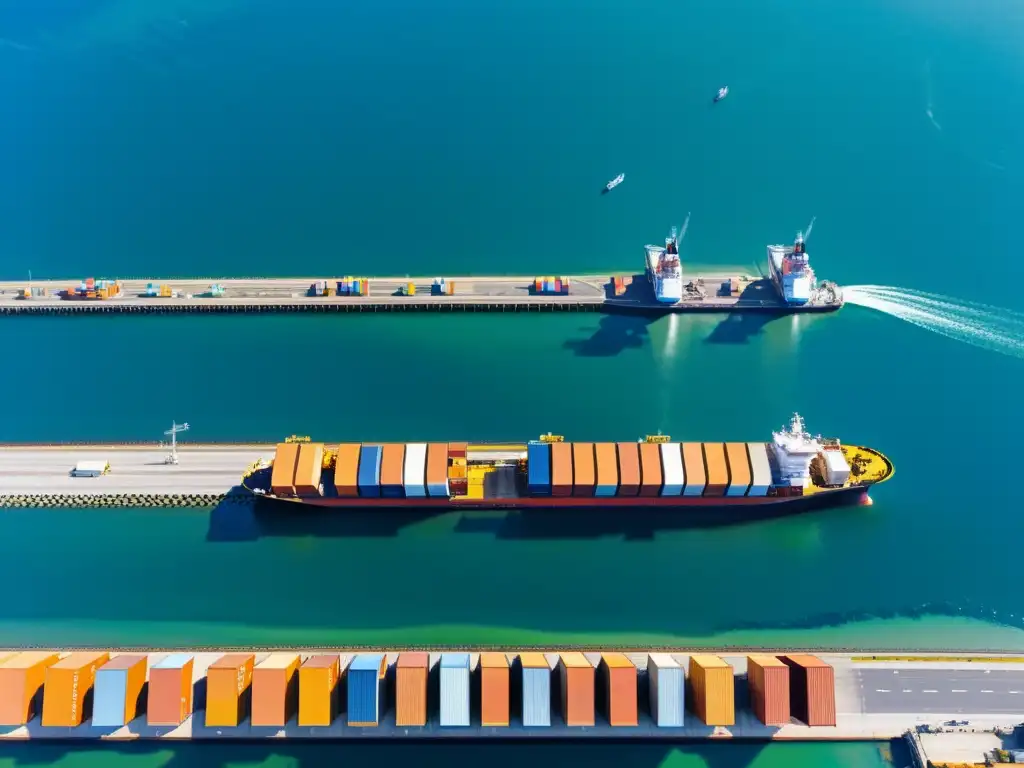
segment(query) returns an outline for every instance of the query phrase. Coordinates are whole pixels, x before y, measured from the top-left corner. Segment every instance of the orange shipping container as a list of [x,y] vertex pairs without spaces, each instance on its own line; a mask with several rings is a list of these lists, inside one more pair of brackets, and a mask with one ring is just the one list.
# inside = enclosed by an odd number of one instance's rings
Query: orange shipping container
[[320,488],[324,450],[324,443],[301,443],[297,464],[294,483],[296,494],[302,496],[313,496],[321,494]]
[[425,726],[427,721],[427,686],[429,666],[429,655],[424,652],[401,652],[396,665],[396,726]]
[[205,721],[206,727],[236,727],[246,718],[251,689],[255,656],[252,654],[237,653],[223,655],[207,669],[207,699]]
[[194,659],[190,658],[177,667],[163,667],[158,663],[153,665],[149,672],[147,707],[147,724],[151,726],[178,726],[193,714],[193,677]]
[[570,443],[551,443],[552,475],[552,496],[571,496],[573,481],[572,451]]
[[563,718],[567,726],[593,726],[595,722],[595,669],[588,659],[578,651],[560,654],[561,697]]
[[461,458],[465,459],[467,457],[468,447],[468,443],[464,442],[456,442],[447,444],[450,456],[454,458]]
[[651,497],[659,496],[662,485],[662,474],[660,445],[655,443],[639,443],[641,470],[641,485],[640,496]]
[[43,686],[47,668],[58,662],[59,656],[56,652],[19,652],[0,663],[0,725],[9,726],[25,725],[36,715],[39,693]]
[[277,445],[271,476],[271,490],[274,495],[294,495],[294,479],[298,461],[300,443],[283,443]]
[[603,489],[602,493],[606,495],[615,495],[614,491],[617,487],[619,482],[619,475],[616,448],[615,443],[596,443],[595,448],[596,471],[597,477],[597,486]]
[[337,451],[334,480],[338,496],[345,497],[353,497],[358,496],[358,470],[361,444],[340,444]]
[[707,472],[707,486],[704,493],[705,496],[724,496],[729,483],[729,476],[725,453],[724,443],[703,443]]
[[619,442],[617,447],[620,482],[617,496],[635,496],[639,493],[641,478],[639,450],[639,444],[632,442]]
[[611,726],[638,726],[638,695],[637,672],[635,665],[622,653],[604,653],[602,657],[602,687],[604,712]]
[[707,482],[703,451],[701,443],[689,442],[683,442],[681,448],[683,457],[685,480],[684,495],[701,495]]
[[831,666],[813,655],[792,655],[781,658],[790,667],[791,679],[791,714],[809,726],[835,726],[836,722],[834,671]]
[[90,713],[85,711],[87,702],[91,701],[90,693],[93,688],[97,669],[108,661],[110,657],[109,652],[80,652],[71,654],[46,669],[43,698],[42,717],[42,726],[77,727],[90,717]]
[[428,491],[432,496],[436,494],[430,490],[432,486],[439,489],[443,486],[447,486],[447,476],[449,457],[449,448],[447,443],[432,443],[428,445],[426,476]]
[[733,496],[744,495],[748,491],[752,481],[752,475],[750,461],[747,449],[746,443],[726,443],[726,451],[730,476],[730,483],[728,494]]
[[390,443],[382,445],[382,456],[380,478],[381,491],[383,496],[404,496],[403,489],[404,459],[405,445],[401,443]]
[[337,654],[310,656],[299,669],[299,692],[298,725],[302,727],[320,726],[325,727],[332,724],[339,712],[341,657]]
[[300,658],[297,654],[283,653],[274,653],[254,667],[252,681],[252,705],[251,726],[284,727],[296,712],[298,701],[298,671],[300,664]]
[[691,655],[689,664],[690,696],[691,708],[704,724],[710,726],[728,726],[735,724],[734,691],[734,679],[733,668],[719,657],[711,655]]
[[594,496],[596,480],[595,452],[593,443],[572,443],[574,479],[573,496]]
[[508,658],[504,653],[480,653],[479,661],[481,692],[481,726],[508,726],[510,722],[510,668]]
[[763,655],[752,655],[747,658],[748,689],[752,709],[759,720],[764,724],[770,726],[778,726],[790,724],[790,678],[788,666],[776,657]]

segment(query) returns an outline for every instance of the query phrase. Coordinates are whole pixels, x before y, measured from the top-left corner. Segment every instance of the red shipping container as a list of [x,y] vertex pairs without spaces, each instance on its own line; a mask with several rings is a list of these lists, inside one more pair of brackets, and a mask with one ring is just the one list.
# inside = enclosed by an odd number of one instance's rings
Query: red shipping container
[[786,725],[790,723],[790,678],[789,667],[774,656],[752,655],[747,657],[747,672],[749,696],[754,713],[763,724],[770,726]]
[[790,667],[791,707],[792,715],[809,726],[836,726],[834,671],[831,666],[812,655],[791,655],[780,658]]

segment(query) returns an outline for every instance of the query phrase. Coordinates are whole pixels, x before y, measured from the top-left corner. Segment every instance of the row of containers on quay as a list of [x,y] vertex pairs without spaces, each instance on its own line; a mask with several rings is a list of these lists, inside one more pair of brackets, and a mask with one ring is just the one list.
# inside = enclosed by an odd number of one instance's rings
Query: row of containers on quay
[[[673,442],[568,443],[556,439],[534,441],[522,446],[471,446],[466,443],[427,443],[343,444],[329,447],[322,443],[296,442],[277,444],[271,479],[272,494],[280,496],[382,497],[386,498],[466,496],[471,499],[488,496],[486,478],[511,456],[516,459],[511,483],[491,484],[491,489],[500,486],[502,495],[609,497],[739,496],[762,497],[770,493],[802,492],[802,488],[773,487],[772,459],[767,443]],[[830,482],[842,484],[849,475],[828,474]]]
[[178,726],[200,711],[205,727],[271,726],[329,726],[341,717],[348,726],[373,727],[392,722],[397,726],[426,726],[429,720],[443,726],[551,726],[555,715],[567,726],[595,726],[600,721],[615,727],[638,726],[641,714],[660,727],[684,727],[688,711],[706,726],[734,726],[738,699],[766,726],[783,726],[795,722],[810,726],[836,726],[834,669],[814,655],[752,655],[735,660],[746,672],[737,676],[735,666],[717,655],[540,653],[360,653],[351,656],[335,653],[136,654],[132,653],[23,651],[0,656],[0,725],[21,726],[40,716],[42,727],[123,726],[143,717],[149,726]]

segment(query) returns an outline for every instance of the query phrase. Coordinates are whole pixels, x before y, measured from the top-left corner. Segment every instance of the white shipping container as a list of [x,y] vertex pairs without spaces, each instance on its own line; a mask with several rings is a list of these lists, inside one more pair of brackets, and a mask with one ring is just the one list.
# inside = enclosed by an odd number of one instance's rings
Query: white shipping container
[[103,475],[107,470],[109,466],[108,462],[104,461],[82,461],[77,463],[71,473],[75,477],[97,477]]
[[826,450],[822,452],[825,460],[826,483],[830,485],[841,485],[847,481],[850,475],[850,468],[843,454],[840,450]]
[[440,668],[440,695],[439,716],[440,726],[470,726],[470,680],[471,674],[469,654],[459,653],[445,653],[441,655]]
[[772,474],[766,443],[747,443],[752,471],[752,484],[747,496],[766,496],[772,482]]
[[684,727],[685,679],[683,669],[670,655],[662,653],[648,655],[647,671],[649,682],[649,701],[652,718],[658,727]]
[[682,458],[681,447],[679,443],[664,443],[660,444],[663,470],[663,484],[661,496],[678,496],[682,494],[685,483],[685,475]]
[[406,444],[404,464],[403,483],[406,497],[425,497],[427,492],[425,480],[427,445],[424,443]]

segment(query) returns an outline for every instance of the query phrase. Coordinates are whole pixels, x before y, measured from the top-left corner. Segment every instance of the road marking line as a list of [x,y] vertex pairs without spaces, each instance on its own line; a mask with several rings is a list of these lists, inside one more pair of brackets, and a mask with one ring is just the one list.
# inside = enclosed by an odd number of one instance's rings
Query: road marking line
[[964,693],[968,691],[961,689],[952,689],[952,691],[950,692],[957,693]]
[[910,693],[913,691],[910,689],[903,689],[902,693]]
[[887,689],[876,689],[876,692],[882,693],[886,693],[891,692]]
[[993,693],[993,691],[991,690],[981,690],[980,693]]
[[921,692],[926,693],[937,693],[937,690],[924,690]]
[[1008,692],[1011,694],[1017,694],[1021,693],[1018,691],[1012,690]]

